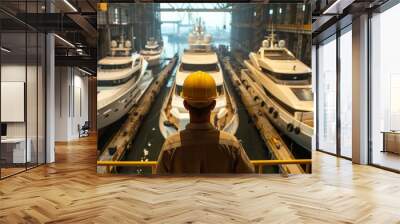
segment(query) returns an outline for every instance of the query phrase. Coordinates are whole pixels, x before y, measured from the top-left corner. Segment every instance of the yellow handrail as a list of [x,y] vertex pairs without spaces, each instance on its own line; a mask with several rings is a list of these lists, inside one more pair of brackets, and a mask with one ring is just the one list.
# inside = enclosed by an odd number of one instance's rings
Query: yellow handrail
[[[258,167],[258,173],[262,173],[262,168],[267,165],[278,165],[299,164],[305,164],[307,165],[307,169],[309,169],[309,165],[312,163],[312,159],[296,159],[292,160],[252,160],[251,162],[254,166]],[[151,167],[152,169],[152,173],[155,174],[156,169],[157,161],[97,161],[97,165],[100,166],[130,166],[147,167]]]
[[296,159],[292,160],[251,160],[251,163],[254,165],[279,165],[296,164],[311,164],[312,162],[312,160],[310,159]]
[[157,165],[157,161],[97,161],[97,165],[100,166],[137,166],[146,167],[155,166]]

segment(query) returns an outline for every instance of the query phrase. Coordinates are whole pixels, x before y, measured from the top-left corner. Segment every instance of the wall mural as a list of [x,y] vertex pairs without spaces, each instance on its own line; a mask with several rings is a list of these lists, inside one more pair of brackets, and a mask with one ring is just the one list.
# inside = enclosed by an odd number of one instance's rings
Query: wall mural
[[202,4],[198,3],[156,4],[103,3],[99,5],[98,20],[97,122],[98,128],[98,173],[114,173],[146,175],[151,174],[249,173],[271,173],[298,174],[311,172],[311,154],[314,120],[311,63],[311,13],[310,5],[294,3],[254,4],[212,3]]

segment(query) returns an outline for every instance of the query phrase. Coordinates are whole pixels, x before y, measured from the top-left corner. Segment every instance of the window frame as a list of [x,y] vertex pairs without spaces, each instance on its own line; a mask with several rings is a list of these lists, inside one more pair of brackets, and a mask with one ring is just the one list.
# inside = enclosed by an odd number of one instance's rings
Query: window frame
[[[341,36],[348,32],[352,32],[352,23],[349,23],[344,27],[340,29],[336,30],[336,32],[329,36],[324,39],[318,41],[316,45],[316,91],[316,105],[315,122],[316,150],[325,153],[341,158],[348,160],[352,160],[352,158],[342,155],[341,144],[341,115],[340,117],[341,110],[340,106],[341,102],[340,86],[341,82],[340,49]],[[319,137],[319,114],[318,112],[319,108],[320,94],[318,90],[320,81],[319,76],[320,76],[319,71],[319,48],[322,43],[326,43],[332,41],[336,41],[336,93],[336,151],[333,153],[320,148]]]

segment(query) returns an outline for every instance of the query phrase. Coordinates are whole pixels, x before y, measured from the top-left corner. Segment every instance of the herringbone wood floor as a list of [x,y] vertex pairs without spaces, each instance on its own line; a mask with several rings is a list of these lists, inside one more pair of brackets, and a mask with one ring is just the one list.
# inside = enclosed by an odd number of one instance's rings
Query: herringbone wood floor
[[197,177],[180,178],[176,177],[161,178],[122,176],[98,176],[95,171],[96,149],[96,139],[92,137],[78,142],[57,145],[57,163],[40,167],[10,178],[0,181],[0,223],[173,223],[386,223],[400,223],[400,175],[366,166],[352,165],[349,161],[340,159],[321,153],[314,153],[313,175],[297,175],[286,178],[278,175],[251,176]]

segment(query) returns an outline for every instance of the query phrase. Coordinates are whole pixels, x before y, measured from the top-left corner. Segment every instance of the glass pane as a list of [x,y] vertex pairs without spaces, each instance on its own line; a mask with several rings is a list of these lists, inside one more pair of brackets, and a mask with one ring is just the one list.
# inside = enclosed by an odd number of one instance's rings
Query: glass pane
[[37,109],[38,109],[37,105],[38,91],[37,93],[38,70],[37,66],[38,60],[38,48],[37,50],[38,42],[38,37],[36,32],[27,32],[27,51],[28,55],[27,68],[27,76],[26,87],[27,91],[26,100],[27,105],[26,109],[27,117],[27,136],[28,148],[28,152],[30,147],[31,153],[27,153],[30,158],[28,158],[27,168],[33,167],[37,165],[37,156],[38,158],[37,149],[37,143],[38,121],[37,117],[38,113]]
[[25,170],[26,160],[30,161],[30,150],[26,151],[26,146],[30,149],[29,145],[26,140],[25,100],[26,82],[26,32],[2,32],[1,37],[1,47],[7,49],[7,51],[2,50],[1,65],[1,110],[2,134],[1,145],[2,173],[2,177],[8,176]]
[[342,35],[340,38],[340,66],[341,70],[340,85],[340,109],[341,131],[341,155],[347,157],[352,158],[352,34],[351,30]]
[[319,98],[318,107],[318,116],[319,114],[318,123],[318,145],[319,149],[332,153],[336,153],[336,40],[334,37],[333,40],[319,46],[318,51],[318,94]]
[[[44,35],[38,33],[34,30],[28,27],[23,23],[0,12],[0,17],[5,21],[9,21],[0,24],[1,40],[1,47],[6,50],[1,50],[1,71],[2,103],[0,108],[2,116],[2,141],[0,151],[0,167],[3,167],[1,171],[3,177],[25,170],[26,167],[30,168],[44,162],[44,133],[45,115],[44,111],[45,87],[44,83],[45,79],[43,66],[45,62],[44,46],[45,42]],[[43,13],[45,9],[45,0],[31,1],[15,0],[17,1],[6,1],[1,5],[9,11],[17,13],[17,16],[23,16],[25,12],[30,13]],[[32,16],[33,20],[39,18]],[[2,99],[6,96],[7,100]],[[38,21],[31,21],[34,23]]]
[[398,53],[400,50],[400,45],[398,41],[398,31],[392,28],[398,26],[397,24],[400,19],[400,4],[399,4],[380,14],[375,15],[372,19],[372,56],[372,74],[371,83],[372,91],[371,96],[372,146],[372,163],[393,169],[400,170],[400,105],[399,101],[400,89],[400,69],[398,59]]
[[45,56],[46,58],[45,49],[45,34],[39,34],[38,56],[39,63],[38,64],[38,164],[42,164],[45,163]]

